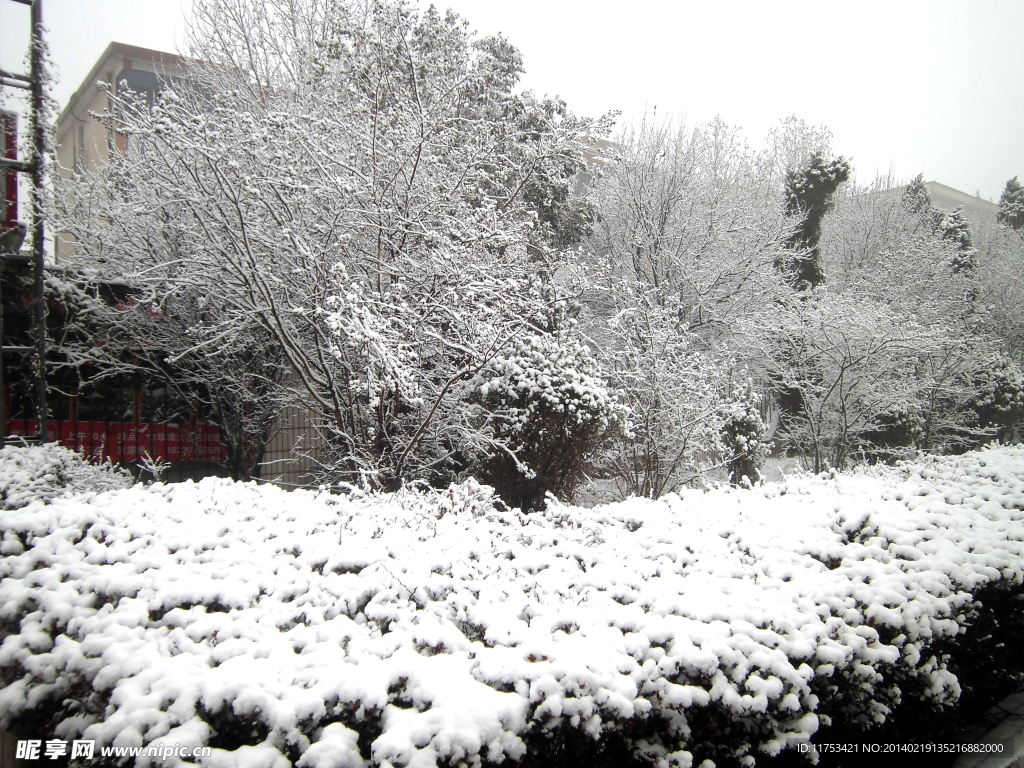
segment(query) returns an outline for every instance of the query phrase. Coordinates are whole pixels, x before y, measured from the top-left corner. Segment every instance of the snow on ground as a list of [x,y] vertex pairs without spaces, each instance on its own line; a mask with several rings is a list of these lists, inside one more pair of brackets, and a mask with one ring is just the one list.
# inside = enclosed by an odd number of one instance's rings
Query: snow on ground
[[880,723],[902,694],[894,679],[942,707],[958,697],[959,684],[930,647],[959,632],[972,607],[971,591],[997,580],[1024,581],[1024,447],[1016,446],[849,474],[795,477],[751,490],[723,489],[581,509],[552,503],[543,515],[496,511],[487,491],[469,482],[446,492],[351,498],[213,479],[60,498],[1,513],[0,625],[7,634],[0,646],[0,726],[33,709],[61,712],[57,738],[94,738],[103,744],[213,744],[209,766],[427,766],[521,759],[528,733],[565,723],[593,736],[630,733],[631,720],[659,722],[635,747],[660,765],[689,765],[702,734],[690,732],[697,711],[715,709],[741,725],[734,756],[768,754],[806,742],[829,715]]

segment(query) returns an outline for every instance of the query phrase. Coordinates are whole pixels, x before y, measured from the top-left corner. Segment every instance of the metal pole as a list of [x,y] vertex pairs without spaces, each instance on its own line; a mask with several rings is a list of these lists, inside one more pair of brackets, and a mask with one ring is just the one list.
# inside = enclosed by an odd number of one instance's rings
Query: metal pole
[[4,383],[4,372],[3,368],[4,364],[3,347],[4,340],[3,327],[3,282],[4,268],[6,265],[6,259],[4,255],[0,253],[0,447],[6,446],[6,433],[7,423],[6,402]]
[[48,424],[46,365],[46,310],[44,292],[44,191],[43,187],[44,149],[42,33],[42,0],[34,0],[31,6],[31,119],[33,146],[32,177],[33,249],[35,287],[34,306],[34,320],[36,332],[36,350],[38,358],[36,393],[40,443],[48,441]]

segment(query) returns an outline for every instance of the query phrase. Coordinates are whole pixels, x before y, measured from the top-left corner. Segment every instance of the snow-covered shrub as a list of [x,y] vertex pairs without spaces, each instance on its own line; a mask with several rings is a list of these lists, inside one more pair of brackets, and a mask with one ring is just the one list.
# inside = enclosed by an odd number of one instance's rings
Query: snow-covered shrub
[[925,432],[925,420],[921,412],[919,403],[910,401],[896,404],[875,419],[875,429],[864,433],[860,454],[868,460],[891,462],[911,455],[922,440]]
[[1024,421],[1024,375],[1016,363],[1006,355],[993,355],[984,362],[975,373],[973,385],[977,394],[970,405],[976,415],[979,427],[996,431],[995,436],[1003,441],[1011,439],[1018,425]]
[[733,384],[730,397],[723,407],[722,446],[727,459],[730,482],[734,485],[751,484],[761,479],[760,469],[770,452],[771,444],[764,440],[767,428],[758,406],[760,399],[750,380]]
[[98,492],[126,488],[133,484],[133,478],[127,471],[107,463],[95,464],[86,461],[79,453],[52,443],[41,446],[29,446],[7,445],[0,450],[0,509],[11,510],[26,506],[34,501],[48,502],[67,493]]
[[377,494],[372,497],[384,502],[397,505],[407,510],[430,515],[438,519],[447,514],[477,516],[488,515],[499,510],[507,511],[508,507],[495,494],[495,489],[487,485],[480,484],[472,477],[460,483],[452,484],[446,489],[434,488],[425,483],[408,483],[397,491],[390,494]]
[[557,333],[532,332],[519,338],[510,352],[497,357],[475,380],[480,398],[494,422],[494,429],[508,451],[495,451],[481,462],[477,475],[484,481],[495,486],[503,500],[513,506],[531,511],[541,505],[547,493],[571,500],[586,461],[607,441],[620,435],[625,430],[627,414],[598,374],[596,363],[583,343],[573,334],[564,331]]
[[[495,508],[480,486],[346,498],[215,479],[67,498],[0,516],[4,558],[0,562],[0,727],[30,724],[35,735],[95,739],[102,745],[205,744],[215,748],[209,765],[389,766],[576,765],[575,754],[592,765],[750,765],[786,751],[812,761],[811,744],[849,734],[861,739],[879,731],[906,741],[936,741],[964,701],[981,706],[985,688],[1020,671],[1014,641],[1024,629],[1024,446],[1001,446],[980,452],[846,474],[790,477],[785,483],[638,499],[588,510],[553,503],[533,516]],[[909,731],[908,721],[932,730]]]

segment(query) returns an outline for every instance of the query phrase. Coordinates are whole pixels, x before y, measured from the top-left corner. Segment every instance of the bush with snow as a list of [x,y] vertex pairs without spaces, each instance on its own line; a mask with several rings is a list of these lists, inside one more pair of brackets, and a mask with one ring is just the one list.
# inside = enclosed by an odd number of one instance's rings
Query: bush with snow
[[625,431],[627,413],[598,374],[597,364],[584,344],[570,329],[553,333],[534,332],[519,338],[508,353],[497,356],[475,379],[480,399],[485,403],[499,440],[494,442],[507,446],[506,452],[496,448],[481,464],[479,476],[495,486],[506,502],[529,510],[542,505],[547,492],[570,500],[582,474],[584,462],[605,443]]
[[1024,374],[1019,366],[1007,355],[998,354],[988,357],[975,373],[974,387],[977,394],[970,406],[976,415],[978,424],[981,428],[992,430],[1000,440],[1011,440],[1018,425],[1024,421]]
[[35,501],[47,502],[63,494],[90,491],[100,492],[130,487],[134,481],[129,472],[108,464],[90,464],[79,453],[52,443],[41,446],[26,446],[8,445],[0,449],[0,509],[9,510],[24,507]]
[[721,438],[725,452],[728,457],[727,466],[730,482],[734,485],[750,484],[763,478],[760,469],[769,455],[772,444],[764,439],[767,428],[758,406],[759,398],[751,380],[733,383],[731,395],[722,408],[723,425]]
[[978,635],[993,595],[1019,596],[1024,576],[1024,446],[1004,446],[964,455],[853,473],[797,477],[744,490],[729,488],[629,501],[588,510],[553,503],[534,516],[495,508],[489,490],[471,482],[440,491],[343,497],[214,479],[66,498],[2,515],[0,728],[17,721],[61,738],[94,738],[104,745],[205,744],[215,748],[207,766],[327,766],[546,765],[573,753],[592,764],[747,765],[825,737],[899,722],[905,710],[941,723],[974,688],[969,674],[1006,651],[1000,632],[1021,632],[1020,610],[1008,612],[991,640]]

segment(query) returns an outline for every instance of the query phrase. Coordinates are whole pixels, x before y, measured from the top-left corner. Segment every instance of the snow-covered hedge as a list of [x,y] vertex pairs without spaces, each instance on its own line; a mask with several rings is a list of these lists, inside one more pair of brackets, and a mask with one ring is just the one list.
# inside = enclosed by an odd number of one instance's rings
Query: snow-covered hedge
[[133,479],[129,473],[109,464],[91,464],[75,451],[51,443],[41,446],[24,446],[8,445],[0,449],[0,509],[7,510],[23,507],[34,501],[47,501],[67,493],[93,491],[98,492],[126,488],[133,484]]
[[1019,594],[1024,574],[1024,447],[1016,446],[861,473],[799,477],[749,490],[725,489],[583,509],[553,504],[537,515],[496,511],[486,489],[470,483],[437,493],[348,498],[222,480],[133,488],[86,497],[60,498],[4,514],[0,623],[6,635],[0,648],[0,727],[15,721],[51,728],[42,738],[94,738],[103,744],[206,744],[216,748],[204,766],[317,767],[554,764],[571,749],[598,765],[626,759],[665,766],[748,764],[805,743],[827,729],[867,727],[884,722],[909,702],[940,715],[956,703],[962,689],[949,661],[983,607],[974,596],[998,587]]

